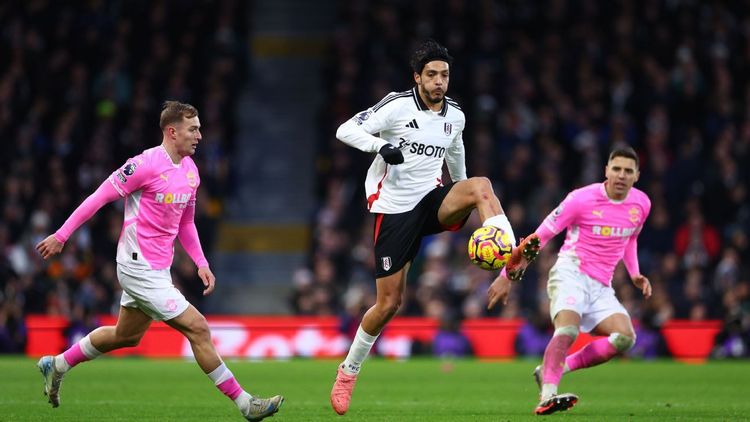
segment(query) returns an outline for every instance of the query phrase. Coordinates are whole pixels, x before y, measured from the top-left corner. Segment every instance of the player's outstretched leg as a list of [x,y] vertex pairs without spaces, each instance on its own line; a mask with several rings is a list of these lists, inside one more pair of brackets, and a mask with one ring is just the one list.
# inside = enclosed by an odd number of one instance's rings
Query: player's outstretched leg
[[247,400],[244,400],[239,404],[240,410],[245,419],[249,421],[260,421],[265,418],[271,416],[277,412],[283,403],[284,399],[282,396],[278,395],[268,398],[263,398],[253,397],[247,394]]
[[345,414],[348,410],[351,400],[352,393],[357,379],[357,374],[352,375],[345,373],[340,366],[330,395],[331,404],[335,412],[340,415]]
[[63,379],[64,373],[60,372],[56,370],[53,356],[44,356],[38,361],[37,366],[41,372],[44,380],[44,394],[48,397],[48,401],[52,406],[53,408],[58,407],[60,403],[59,390]]
[[542,386],[542,378],[541,369],[542,369],[541,365],[539,365],[535,367],[535,368],[532,375],[537,385],[540,392],[541,394]]
[[564,411],[574,406],[578,402],[578,397],[574,394],[568,393],[554,395],[546,399],[541,400],[535,410],[535,414],[540,415],[548,415],[558,411]]
[[513,249],[511,256],[506,266],[506,273],[509,279],[513,281],[520,281],[525,273],[525,271],[529,264],[535,260],[539,254],[540,250],[541,241],[539,237],[535,232],[522,240],[517,247]]

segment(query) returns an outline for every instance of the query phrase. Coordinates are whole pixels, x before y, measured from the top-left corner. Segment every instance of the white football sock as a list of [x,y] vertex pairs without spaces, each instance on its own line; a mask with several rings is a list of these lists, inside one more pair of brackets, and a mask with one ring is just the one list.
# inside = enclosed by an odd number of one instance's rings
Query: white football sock
[[63,354],[59,354],[54,357],[54,362],[55,370],[60,373],[64,373],[68,371],[71,367],[64,358]]
[[554,384],[543,384],[542,389],[541,396],[541,400],[545,400],[557,394],[557,388],[558,386]]
[[90,335],[86,335],[80,342],[81,349],[84,354],[91,360],[93,360],[103,354],[94,347],[90,339]]
[[341,366],[345,373],[352,375],[358,374],[360,370],[362,363],[368,355],[374,343],[378,337],[378,335],[373,336],[365,332],[360,325],[358,329],[347,356]]
[[495,216],[488,218],[483,222],[483,226],[492,226],[497,227],[501,229],[509,235],[511,241],[513,246],[516,247],[516,239],[513,230],[509,221],[505,214],[500,214]]
[[206,375],[213,381],[216,386],[231,378],[233,375],[223,361],[218,367],[211,372]]

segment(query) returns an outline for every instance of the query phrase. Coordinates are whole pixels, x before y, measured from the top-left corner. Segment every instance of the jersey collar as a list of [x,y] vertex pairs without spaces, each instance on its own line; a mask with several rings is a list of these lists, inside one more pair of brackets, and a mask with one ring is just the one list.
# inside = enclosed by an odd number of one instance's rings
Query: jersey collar
[[609,197],[606,191],[606,187],[607,181],[605,181],[601,183],[600,187],[600,191],[603,196],[610,202],[614,204],[620,204],[626,201],[630,194],[630,190],[624,199],[620,200],[616,200],[612,198]]
[[[431,111],[429,107],[423,102],[417,91],[417,87],[412,87],[412,95],[416,105],[417,109],[421,111]],[[447,113],[447,108],[448,106],[446,98],[444,96],[442,107],[439,113],[440,117],[445,117]]]

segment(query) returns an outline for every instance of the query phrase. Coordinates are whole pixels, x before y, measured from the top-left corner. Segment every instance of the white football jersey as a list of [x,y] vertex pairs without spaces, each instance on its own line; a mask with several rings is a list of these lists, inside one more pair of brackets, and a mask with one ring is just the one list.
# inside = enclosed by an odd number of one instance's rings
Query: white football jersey
[[430,110],[421,99],[415,87],[407,91],[390,93],[374,106],[358,114],[340,126],[335,136],[343,142],[366,152],[378,152],[381,147],[389,143],[399,148],[404,156],[404,163],[396,165],[388,165],[378,153],[368,170],[365,186],[368,208],[372,213],[395,214],[412,210],[425,195],[441,184],[443,161],[447,163],[451,179],[455,182],[466,179],[465,155],[462,134],[465,124],[465,116],[455,101],[445,96],[442,109],[437,112]]

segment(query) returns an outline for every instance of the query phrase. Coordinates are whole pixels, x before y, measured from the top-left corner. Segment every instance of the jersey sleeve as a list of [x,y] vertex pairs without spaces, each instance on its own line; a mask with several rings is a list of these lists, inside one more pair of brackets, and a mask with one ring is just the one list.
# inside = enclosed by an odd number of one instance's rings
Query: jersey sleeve
[[462,131],[460,131],[455,138],[447,150],[445,159],[452,181],[456,182],[467,179],[467,174],[465,162],[465,150],[462,135]]
[[556,235],[561,232],[574,222],[580,211],[581,203],[578,196],[575,191],[569,193],[565,199],[546,217],[539,228],[543,227]]
[[396,93],[391,93],[377,104],[357,114],[339,127],[336,134],[337,138],[346,144],[366,152],[378,152],[388,141],[373,135],[382,131],[390,127],[392,123],[392,117],[399,108],[399,102],[395,98],[399,98]]
[[640,271],[637,252],[637,239],[641,232],[647,218],[650,213],[651,205],[650,201],[644,193],[644,199],[642,202],[643,211],[644,215],[641,221],[641,225],[637,228],[636,232],[631,236],[626,245],[623,258],[623,262],[629,275],[633,277],[640,274]]
[[149,160],[142,154],[126,160],[126,163],[112,173],[108,179],[120,196],[124,197],[142,188],[147,183],[151,176],[152,171]]

